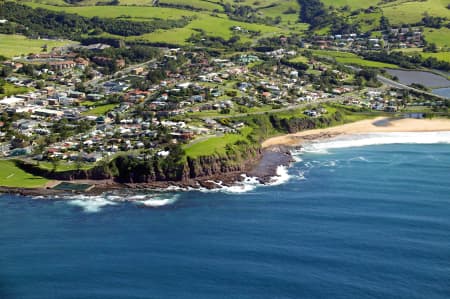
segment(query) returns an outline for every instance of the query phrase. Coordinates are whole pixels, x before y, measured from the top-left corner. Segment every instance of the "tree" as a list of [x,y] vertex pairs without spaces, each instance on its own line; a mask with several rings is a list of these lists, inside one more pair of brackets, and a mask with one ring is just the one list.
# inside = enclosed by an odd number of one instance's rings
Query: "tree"
[[385,31],[391,30],[390,29],[390,24],[388,18],[384,16],[381,16],[380,21],[380,30]]

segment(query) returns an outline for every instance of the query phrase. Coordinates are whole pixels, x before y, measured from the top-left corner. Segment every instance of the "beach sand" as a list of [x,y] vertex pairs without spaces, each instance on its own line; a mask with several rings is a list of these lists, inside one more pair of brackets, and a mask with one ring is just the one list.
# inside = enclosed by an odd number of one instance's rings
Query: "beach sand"
[[[300,144],[305,141],[334,137],[338,135],[346,135],[362,133],[389,132],[422,132],[445,131],[450,131],[450,119],[419,119],[407,118],[394,120],[384,117],[380,117],[373,119],[365,120],[338,126],[322,129],[316,129],[270,138],[262,143],[263,148],[282,145],[289,146],[295,146]],[[385,122],[385,125],[375,125],[375,124]]]

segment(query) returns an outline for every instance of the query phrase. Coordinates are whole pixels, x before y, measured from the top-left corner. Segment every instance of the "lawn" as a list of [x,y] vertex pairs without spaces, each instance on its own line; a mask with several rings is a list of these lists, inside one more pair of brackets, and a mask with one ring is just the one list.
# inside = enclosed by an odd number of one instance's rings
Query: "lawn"
[[59,41],[39,39],[29,39],[24,36],[20,35],[10,35],[0,34],[0,55],[8,57],[13,57],[22,55],[26,55],[32,53],[42,53],[42,46],[47,45],[48,51],[55,47],[65,46],[69,44],[75,44],[75,42],[66,40]]
[[309,61],[307,57],[303,56],[298,56],[289,60],[292,62],[295,62],[308,63],[308,61]]
[[42,187],[49,181],[44,178],[30,174],[17,167],[13,161],[7,160],[0,160],[0,186],[11,187],[21,187],[25,188]]
[[102,116],[106,114],[108,112],[112,110],[118,106],[118,104],[105,104],[107,105],[103,105],[95,107],[83,113],[84,115],[97,116]]
[[185,149],[186,155],[192,158],[196,158],[200,156],[204,156],[218,154],[225,154],[226,150],[225,147],[230,144],[231,145],[240,140],[246,140],[245,136],[238,134],[227,134],[220,137],[212,137],[206,140],[196,143],[190,145],[186,145],[184,149]]
[[[82,163],[81,165],[77,165],[77,163],[73,162],[60,161],[60,162],[56,164],[56,172],[61,172],[78,170],[79,169],[84,170],[88,170],[94,167],[94,164],[88,164]],[[55,167],[54,166],[51,162],[39,162],[39,168],[46,170],[52,171]]]
[[10,83],[4,83],[3,88],[3,94],[1,90],[0,91],[0,98],[4,97],[5,96],[9,96],[24,93],[25,93],[31,90],[30,89],[26,87],[19,87],[14,85]]

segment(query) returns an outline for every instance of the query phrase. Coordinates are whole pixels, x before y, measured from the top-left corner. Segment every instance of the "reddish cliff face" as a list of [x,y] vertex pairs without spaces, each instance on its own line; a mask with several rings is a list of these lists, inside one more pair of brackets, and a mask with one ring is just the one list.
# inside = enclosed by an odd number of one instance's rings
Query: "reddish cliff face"
[[232,174],[240,174],[250,171],[253,167],[262,157],[261,147],[249,146],[241,150],[222,155],[202,156],[195,159],[188,157],[184,163],[177,164],[171,167],[164,166],[160,163],[155,163],[137,164],[125,173],[121,173],[117,176],[113,176],[110,168],[106,167],[95,167],[89,170],[83,170],[59,172],[54,172],[42,169],[35,165],[29,164],[19,161],[17,162],[20,167],[28,172],[48,178],[67,181],[76,180],[97,180],[114,179],[122,183],[133,183],[174,182],[187,183],[192,181],[212,178],[219,179],[223,176],[228,178]]

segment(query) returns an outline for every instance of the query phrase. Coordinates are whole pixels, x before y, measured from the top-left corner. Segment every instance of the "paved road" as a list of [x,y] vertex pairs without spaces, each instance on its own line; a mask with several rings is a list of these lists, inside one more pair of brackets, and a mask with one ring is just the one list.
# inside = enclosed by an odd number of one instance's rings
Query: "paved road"
[[[377,79],[382,83],[389,86],[399,89],[403,89],[413,91],[417,93],[418,93],[426,95],[431,96],[445,100],[448,98],[438,95],[422,90],[418,89],[405,85],[401,83],[387,78],[381,75],[377,75]],[[361,68],[353,67],[355,66],[346,65],[346,67],[348,67],[354,70],[358,71],[362,70]]]
[[156,62],[156,58],[151,60],[147,61],[137,64],[131,65],[125,68],[121,69],[113,74],[93,79],[85,82],[85,85],[96,86],[98,85],[100,81],[106,81],[111,79],[115,77],[120,74],[124,75],[130,73],[134,69],[140,67],[142,67],[148,64]]
[[343,100],[352,96],[353,95],[348,95],[331,98],[322,99],[312,102],[307,102],[299,104],[287,106],[287,107],[277,109],[273,109],[269,111],[262,111],[242,113],[237,114],[227,115],[210,116],[200,117],[202,119],[220,119],[229,118],[244,117],[250,115],[259,115],[267,113],[273,113],[287,111],[297,109],[305,108],[311,105],[321,104],[331,102],[335,102]]

